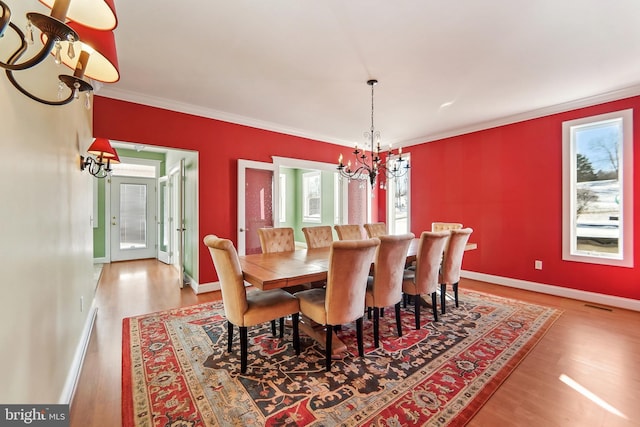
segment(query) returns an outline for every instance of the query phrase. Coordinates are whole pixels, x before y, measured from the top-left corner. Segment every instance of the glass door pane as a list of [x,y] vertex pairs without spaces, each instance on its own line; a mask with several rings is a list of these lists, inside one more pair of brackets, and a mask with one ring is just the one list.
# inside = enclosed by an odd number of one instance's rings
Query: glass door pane
[[261,253],[261,247],[257,230],[264,227],[273,227],[273,208],[272,204],[273,192],[273,170],[268,170],[247,168],[245,172],[245,194],[246,254]]
[[147,185],[133,184],[122,183],[120,187],[120,250],[147,248]]

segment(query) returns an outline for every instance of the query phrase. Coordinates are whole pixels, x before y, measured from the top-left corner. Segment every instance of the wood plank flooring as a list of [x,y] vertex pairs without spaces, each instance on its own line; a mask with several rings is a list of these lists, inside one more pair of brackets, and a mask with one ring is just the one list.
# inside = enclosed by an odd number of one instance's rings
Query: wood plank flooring
[[[616,308],[609,310],[590,307],[583,302],[463,279],[461,287],[559,308],[564,312],[540,342],[474,417],[468,426],[578,426],[583,427],[640,426],[640,313]],[[188,288],[177,288],[177,276],[172,267],[153,260],[105,264],[96,294],[97,316],[82,372],[71,409],[70,427],[108,427],[121,425],[121,368],[122,318],[219,299],[219,292],[196,295]]]

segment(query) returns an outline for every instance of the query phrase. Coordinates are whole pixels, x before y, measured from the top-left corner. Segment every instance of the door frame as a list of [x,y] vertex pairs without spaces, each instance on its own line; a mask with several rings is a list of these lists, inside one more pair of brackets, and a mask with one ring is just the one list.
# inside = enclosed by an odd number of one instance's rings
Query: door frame
[[[158,178],[157,187],[157,247],[158,245],[157,259],[166,264],[171,264],[171,251],[173,247],[172,240],[173,236],[170,230],[171,226],[170,220],[172,205],[172,198],[171,183],[167,175]],[[167,251],[163,251],[161,239],[164,234],[165,222],[169,222],[168,239]],[[166,211],[165,206],[168,206],[169,215],[165,215]],[[167,194],[163,194],[163,189],[167,188]]]
[[[109,184],[109,192],[112,196],[113,191],[115,191],[114,180],[121,181],[130,181],[138,185],[144,184],[147,188],[147,220],[146,224],[147,244],[150,247],[144,248],[151,253],[153,258],[157,258],[157,178],[149,178],[125,176],[110,177]],[[114,256],[115,245],[110,244],[110,249],[109,256],[111,261],[123,261],[150,258],[146,256]],[[114,224],[112,223],[113,209],[110,209],[110,214],[107,219],[109,240],[110,242],[114,240],[113,236],[114,230],[113,231]],[[110,197],[111,205],[116,200],[112,197]],[[118,216],[118,229],[121,220]]]
[[184,264],[185,242],[185,234],[186,230],[185,225],[185,159],[181,158],[175,166],[173,166],[167,175],[170,186],[171,210],[171,254],[170,259],[171,263],[178,271],[178,283],[180,288],[184,288],[185,282],[184,278],[185,272]]

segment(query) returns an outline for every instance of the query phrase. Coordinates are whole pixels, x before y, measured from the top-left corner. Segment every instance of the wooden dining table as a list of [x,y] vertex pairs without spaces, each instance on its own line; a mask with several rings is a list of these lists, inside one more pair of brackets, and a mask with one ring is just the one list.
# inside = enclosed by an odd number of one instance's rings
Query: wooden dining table
[[[240,256],[240,263],[245,281],[262,290],[267,290],[287,287],[319,281],[327,280],[330,247],[311,249],[302,249],[284,252],[255,254]],[[414,238],[411,243],[407,255],[408,262],[416,258],[420,238]],[[476,249],[477,243],[466,243],[465,251]]]
[[[305,249],[283,252],[254,254],[239,256],[240,264],[245,281],[261,290],[267,290],[290,287],[307,283],[326,281],[327,277],[330,251],[329,247],[323,248]],[[324,346],[325,341],[324,328],[320,328],[308,319],[301,318],[300,329]],[[332,353],[334,358],[339,358],[346,350],[344,343],[334,336],[332,343]],[[407,262],[414,260],[416,256],[419,244],[419,238],[414,238],[411,243],[407,253]],[[477,243],[467,243],[465,251],[476,249]]]

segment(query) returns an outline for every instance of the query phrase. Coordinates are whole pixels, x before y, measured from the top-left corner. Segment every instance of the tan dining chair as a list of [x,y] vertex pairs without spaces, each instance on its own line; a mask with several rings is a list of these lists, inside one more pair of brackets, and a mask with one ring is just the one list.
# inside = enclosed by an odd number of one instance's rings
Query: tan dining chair
[[333,233],[330,225],[322,226],[303,227],[302,230],[306,240],[307,248],[310,249],[329,247],[333,241]]
[[297,298],[288,292],[278,289],[252,292],[247,294],[239,259],[235,248],[230,240],[220,238],[214,235],[207,235],[204,239],[204,244],[208,247],[217,273],[219,278],[223,303],[228,330],[228,342],[227,351],[231,352],[232,346],[234,325],[238,326],[240,330],[241,358],[241,372],[246,373],[248,354],[248,327],[271,321],[273,330],[273,321],[279,318],[282,326],[285,316],[291,315],[292,319],[293,339],[293,345],[297,356],[300,351],[298,326],[299,318],[299,302]]
[[386,224],[383,222],[379,222],[375,223],[371,223],[363,224],[369,238],[378,237],[389,234],[387,232]]
[[437,293],[439,281],[439,273],[441,261],[445,246],[451,231],[441,231],[439,232],[424,232],[421,234],[417,252],[415,270],[406,270],[403,279],[402,290],[404,294],[412,296],[415,304],[415,330],[420,329],[420,310],[422,302],[421,295],[430,295],[434,320],[438,321],[437,304]]
[[460,278],[461,267],[466,245],[474,229],[468,227],[463,229],[456,229],[450,230],[451,234],[445,251],[439,278],[440,285],[441,309],[443,315],[446,311],[446,286],[451,284],[454,294],[455,306],[459,307],[458,286]]
[[364,351],[362,332],[367,279],[371,264],[374,260],[376,249],[381,242],[378,238],[371,239],[333,242],[330,251],[326,287],[302,291],[295,294],[300,302],[300,312],[313,321],[326,327],[325,355],[326,359],[325,366],[327,371],[331,370],[332,348],[332,337],[334,327],[356,321],[357,340],[359,357],[363,357]]
[[291,251],[296,250],[295,245],[294,232],[293,228],[287,227],[280,228],[259,228],[258,231],[261,247],[263,253],[273,253]]
[[[261,247],[263,253],[272,253],[287,252],[296,250],[293,228],[287,227],[283,227],[279,228],[259,228],[258,231]],[[303,285],[290,286],[283,289],[292,294],[301,290],[309,289],[312,286],[309,284],[301,284]],[[282,331],[280,333],[282,336]]]
[[361,240],[367,238],[366,232],[363,226],[359,224],[349,224],[345,225],[335,225],[334,227],[337,233],[339,240]]
[[365,300],[366,308],[373,308],[373,323],[374,347],[379,348],[379,321],[381,308],[394,306],[398,336],[402,337],[401,314],[400,306],[402,299],[402,289],[404,269],[410,244],[415,237],[413,233],[401,235],[384,235],[379,237],[380,242],[375,259],[374,275],[368,278]]
[[460,223],[446,222],[432,222],[432,226],[431,231],[434,232],[450,230],[455,229],[460,229],[464,226]]

